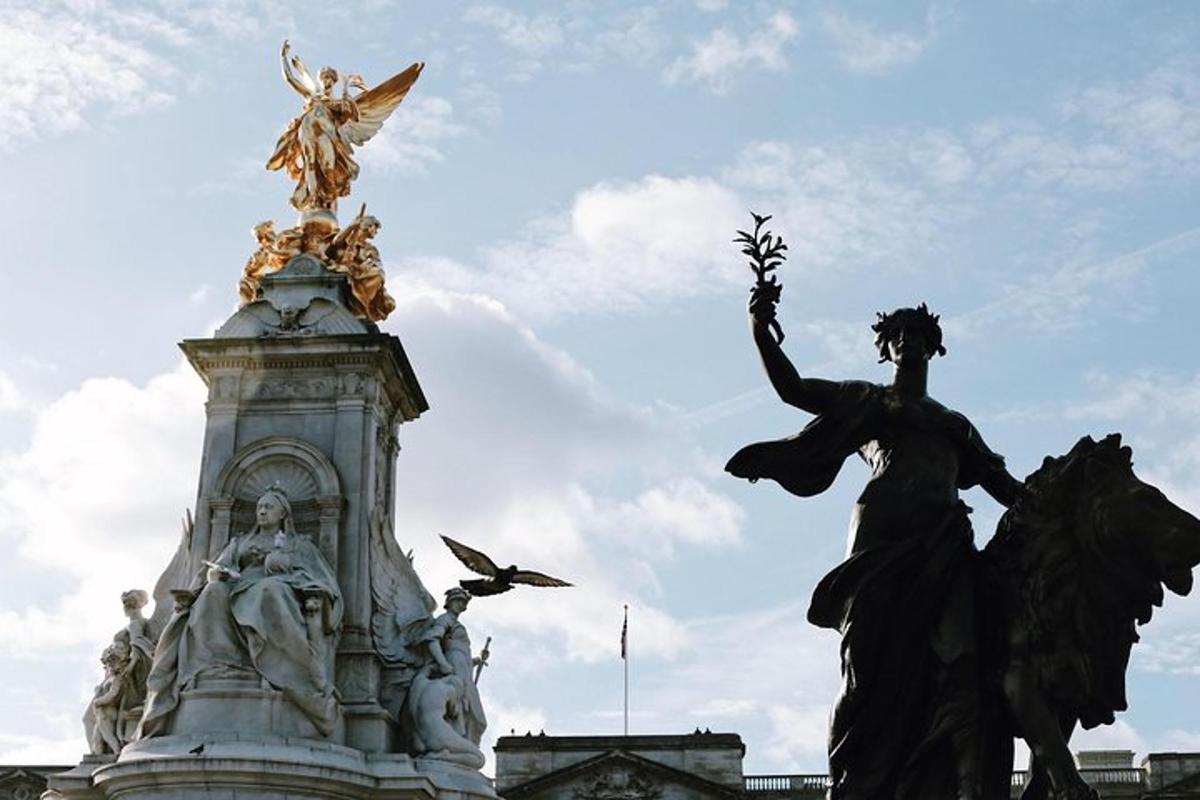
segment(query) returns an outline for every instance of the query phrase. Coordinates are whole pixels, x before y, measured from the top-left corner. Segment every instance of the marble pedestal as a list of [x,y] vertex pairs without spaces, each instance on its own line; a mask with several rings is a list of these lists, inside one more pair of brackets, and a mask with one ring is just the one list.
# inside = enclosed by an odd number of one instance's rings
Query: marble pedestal
[[476,771],[451,764],[394,753],[369,754],[353,748],[314,739],[252,736],[232,732],[162,736],[133,743],[124,748],[118,760],[90,758],[71,772],[50,777],[46,800],[192,800],[199,797],[215,800],[497,800],[491,781]]
[[190,735],[225,732],[252,735],[298,738],[342,742],[345,738],[345,722],[340,712],[332,734],[326,736],[278,690],[255,678],[201,678],[195,685],[181,692],[178,706],[168,720],[164,732],[169,735]]

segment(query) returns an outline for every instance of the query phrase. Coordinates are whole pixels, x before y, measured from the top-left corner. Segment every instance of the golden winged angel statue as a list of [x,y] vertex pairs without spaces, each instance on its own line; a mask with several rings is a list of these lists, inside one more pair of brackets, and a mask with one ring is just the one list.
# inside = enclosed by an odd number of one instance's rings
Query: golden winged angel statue
[[299,57],[290,55],[290,45],[286,40],[280,50],[284,80],[306,100],[302,113],[289,123],[266,166],[270,170],[286,169],[289,177],[298,183],[290,201],[301,214],[301,223],[320,222],[335,228],[337,200],[350,194],[350,184],[358,175],[359,167],[352,157],[354,147],[363,145],[379,131],[383,123],[399,105],[422,71],[424,63],[417,63],[373,88],[368,88],[360,75],[352,74],[344,76],[340,97],[334,94],[339,78],[338,72],[330,67],[321,68],[315,81]]

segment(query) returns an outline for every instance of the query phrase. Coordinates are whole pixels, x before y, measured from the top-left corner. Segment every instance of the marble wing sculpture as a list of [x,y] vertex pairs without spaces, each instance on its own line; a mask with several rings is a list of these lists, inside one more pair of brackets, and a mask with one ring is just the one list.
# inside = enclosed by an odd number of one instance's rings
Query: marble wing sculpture
[[156,643],[174,610],[173,591],[188,589],[196,575],[196,571],[200,567],[193,568],[190,561],[190,553],[194,522],[190,509],[187,509],[183,521],[180,542],[171,560],[156,582],[152,595],[155,602],[154,611],[149,619],[148,626]]
[[408,646],[427,627],[437,606],[434,597],[427,591],[412,565],[411,558],[402,552],[384,515],[378,514],[370,526],[371,568],[371,587],[374,607],[371,621],[373,641],[386,663],[419,666],[425,658],[413,652]]

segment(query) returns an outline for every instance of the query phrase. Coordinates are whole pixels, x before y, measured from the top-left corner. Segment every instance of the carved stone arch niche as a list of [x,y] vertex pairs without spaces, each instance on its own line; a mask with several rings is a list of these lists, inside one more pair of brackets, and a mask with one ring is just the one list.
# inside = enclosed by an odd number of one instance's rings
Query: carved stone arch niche
[[267,488],[277,484],[285,490],[289,499],[297,532],[312,539],[333,568],[337,569],[337,545],[343,499],[336,469],[326,456],[312,444],[293,437],[276,436],[259,440],[243,448],[232,458],[219,475],[209,502],[212,532],[210,553],[214,554],[224,547],[231,535],[251,530],[255,523],[255,508],[258,499]]

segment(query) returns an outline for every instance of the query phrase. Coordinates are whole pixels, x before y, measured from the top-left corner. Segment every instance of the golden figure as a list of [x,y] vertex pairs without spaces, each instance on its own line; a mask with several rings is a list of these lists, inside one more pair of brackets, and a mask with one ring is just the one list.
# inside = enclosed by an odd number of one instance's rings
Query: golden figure
[[240,305],[246,305],[258,299],[262,276],[282,268],[283,262],[275,248],[277,238],[274,229],[274,222],[264,221],[253,227],[253,233],[259,243],[259,247],[248,260],[239,284]]
[[350,184],[358,175],[359,167],[352,157],[354,146],[361,146],[377,133],[383,123],[404,98],[424,67],[423,63],[415,63],[403,72],[369,90],[360,75],[351,74],[344,78],[340,97],[333,95],[340,76],[330,67],[322,67],[315,81],[299,57],[289,55],[291,45],[285,40],[281,53],[283,74],[287,83],[305,99],[304,111],[291,122],[279,139],[275,151],[266,165],[269,170],[287,169],[287,175],[298,183],[290,201],[301,214],[302,223],[319,222],[331,228],[336,226],[335,212],[338,199],[350,194]]
[[349,307],[357,316],[376,321],[384,320],[395,307],[395,303],[384,287],[385,276],[378,249],[370,240],[378,232],[380,225],[376,218],[365,214],[365,204],[356,219],[339,233],[327,249],[325,255],[332,268],[347,275],[350,289]]
[[272,248],[281,268],[293,257],[301,253],[307,253],[323,259],[325,252],[337,231],[336,226],[332,228],[317,224],[309,223],[280,232]]

